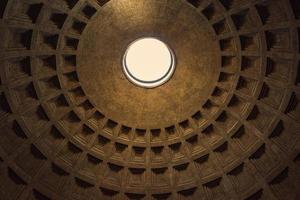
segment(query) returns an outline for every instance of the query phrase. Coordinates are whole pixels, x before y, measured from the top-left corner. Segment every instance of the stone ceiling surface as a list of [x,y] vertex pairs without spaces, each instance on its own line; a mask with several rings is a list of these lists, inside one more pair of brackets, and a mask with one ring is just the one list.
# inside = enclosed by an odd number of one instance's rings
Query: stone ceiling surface
[[[251,200],[288,200],[299,199],[300,121],[300,2],[295,0],[0,0],[0,9],[0,200],[73,200],[136,199]],[[140,37],[156,37],[167,43],[176,54],[177,68],[171,80],[156,89],[146,89],[135,86],[127,80],[122,71],[122,57],[129,43]]]
[[[80,40],[78,48],[78,76],[84,91],[102,114],[118,122],[127,126],[143,129],[158,129],[170,126],[185,120],[199,110],[213,91],[218,80],[220,65],[217,66],[219,46],[212,36],[211,27],[196,10],[187,4],[167,2],[132,0],[130,1],[110,1],[88,25]],[[167,43],[176,55],[176,72],[168,83],[160,87],[150,90],[136,86],[128,81],[121,67],[123,54],[131,42],[142,37],[156,37]],[[128,12],[132,6],[139,12]]]

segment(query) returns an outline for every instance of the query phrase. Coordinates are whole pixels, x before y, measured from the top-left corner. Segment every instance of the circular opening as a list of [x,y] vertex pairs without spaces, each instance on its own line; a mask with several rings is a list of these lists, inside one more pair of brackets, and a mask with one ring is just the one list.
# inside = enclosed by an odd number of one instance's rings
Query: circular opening
[[130,44],[124,55],[123,60],[123,66],[124,72],[126,76],[130,81],[139,86],[148,88],[152,88],[157,87],[163,84],[169,80],[174,72],[175,68],[175,60],[174,55],[170,48],[166,44],[159,40],[154,38],[142,38],[137,40]]

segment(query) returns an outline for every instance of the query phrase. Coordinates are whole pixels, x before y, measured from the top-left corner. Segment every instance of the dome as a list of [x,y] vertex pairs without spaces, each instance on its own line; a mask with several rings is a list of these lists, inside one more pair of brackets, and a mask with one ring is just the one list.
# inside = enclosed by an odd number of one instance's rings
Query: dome
[[111,200],[136,199],[171,200],[183,199],[200,200],[290,200],[299,198],[300,155],[300,2],[296,0],[0,0],[0,127],[0,200]]

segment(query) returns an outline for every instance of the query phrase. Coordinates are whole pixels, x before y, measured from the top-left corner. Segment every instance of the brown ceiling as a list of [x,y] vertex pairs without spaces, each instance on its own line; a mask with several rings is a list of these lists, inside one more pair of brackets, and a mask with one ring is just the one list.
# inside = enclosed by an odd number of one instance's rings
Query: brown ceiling
[[[250,200],[299,200],[300,157],[300,0],[49,0],[0,0],[0,200],[76,200],[135,199]],[[129,43],[141,37],[156,37],[167,43],[176,55],[176,70],[171,80],[159,87],[152,89],[141,88],[128,81],[122,71],[122,57]]]

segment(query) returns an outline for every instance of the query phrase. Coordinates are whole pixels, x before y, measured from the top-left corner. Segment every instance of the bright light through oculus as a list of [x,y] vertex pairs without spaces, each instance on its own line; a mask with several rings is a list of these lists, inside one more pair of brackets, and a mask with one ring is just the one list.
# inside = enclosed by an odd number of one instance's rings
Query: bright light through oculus
[[159,86],[163,84],[170,79],[175,69],[175,62],[174,55],[171,50],[166,44],[159,40],[154,38],[143,38],[137,40],[130,44],[124,56],[123,61],[123,68],[126,75],[129,80],[135,84],[144,87],[149,88],[153,88]]

